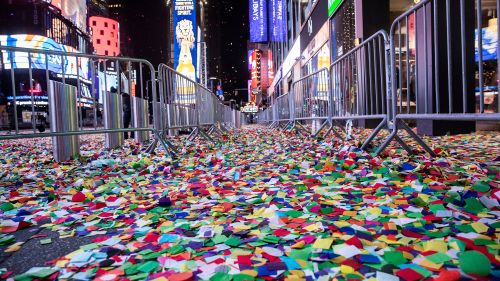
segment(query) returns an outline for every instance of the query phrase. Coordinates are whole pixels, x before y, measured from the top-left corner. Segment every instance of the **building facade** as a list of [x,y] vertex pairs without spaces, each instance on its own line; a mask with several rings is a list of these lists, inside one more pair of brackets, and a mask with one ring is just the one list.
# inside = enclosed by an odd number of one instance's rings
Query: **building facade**
[[92,40],[95,54],[99,55],[108,56],[117,56],[121,54],[120,49],[120,27],[118,21],[104,17],[94,16],[89,18],[89,26],[91,30],[92,34]]

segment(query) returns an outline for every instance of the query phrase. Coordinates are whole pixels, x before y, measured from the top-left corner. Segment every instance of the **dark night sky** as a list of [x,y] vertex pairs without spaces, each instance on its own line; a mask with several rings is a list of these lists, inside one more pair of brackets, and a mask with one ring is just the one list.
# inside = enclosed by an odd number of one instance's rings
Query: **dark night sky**
[[[222,15],[221,30],[216,32],[220,32],[222,37],[222,71],[224,90],[232,94],[234,89],[239,88],[247,88],[247,81],[249,78],[247,58],[247,41],[249,37],[248,24],[248,0],[219,0],[221,9],[223,9]],[[241,97],[235,99],[239,100]]]
[[[246,95],[242,93],[240,95],[245,97],[234,97],[233,92],[235,88],[246,88],[249,74],[247,68],[247,41],[249,36],[248,25],[248,0],[207,0],[214,4],[214,8],[219,10],[217,14],[220,15],[220,24],[221,28],[213,30],[207,29],[207,33],[220,34],[221,46],[220,50],[210,50],[211,46],[207,46],[209,56],[220,56],[220,73],[218,78],[222,78],[223,82],[223,88],[227,98],[246,99]],[[167,61],[167,10],[164,4],[164,0],[149,0],[147,6],[144,1],[130,0],[124,0],[127,4],[126,15],[126,22],[122,22],[123,26],[129,34],[131,47],[134,56],[143,58],[151,61],[155,66],[163,62]],[[212,72],[208,76],[215,76]]]

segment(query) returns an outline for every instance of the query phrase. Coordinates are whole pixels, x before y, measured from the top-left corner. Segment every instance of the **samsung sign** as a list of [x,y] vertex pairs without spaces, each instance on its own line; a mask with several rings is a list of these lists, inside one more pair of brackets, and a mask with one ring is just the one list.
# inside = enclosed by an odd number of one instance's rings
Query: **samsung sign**
[[302,28],[300,36],[301,44],[301,54],[309,44],[309,43],[316,35],[328,19],[328,0],[318,0],[313,10],[306,21],[306,24]]
[[268,38],[268,34],[267,33],[268,29],[267,24],[268,20],[267,19],[267,0],[249,0],[249,7],[250,15],[249,13],[250,25],[250,42],[266,42]]

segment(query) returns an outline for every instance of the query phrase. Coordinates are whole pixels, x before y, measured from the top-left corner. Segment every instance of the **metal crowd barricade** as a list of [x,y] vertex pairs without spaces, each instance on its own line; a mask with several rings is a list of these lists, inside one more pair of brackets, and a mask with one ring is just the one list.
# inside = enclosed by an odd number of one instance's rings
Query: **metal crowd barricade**
[[[157,92],[155,86],[147,93],[147,79],[155,79],[155,69],[148,61],[140,59],[92,55],[73,52],[65,52],[7,46],[10,42],[0,45],[1,80],[9,82],[2,84],[2,89],[8,96],[9,102],[7,106],[3,105],[3,115],[8,114],[8,129],[0,131],[0,141],[11,139],[34,139],[52,137],[54,160],[65,161],[79,155],[78,135],[105,134],[106,143],[110,143],[112,138],[127,133],[153,132],[156,138],[166,150],[170,150],[168,144],[160,138],[156,126],[149,127],[148,117],[144,116],[142,122],[129,122],[139,115],[122,116],[132,127],[110,125],[111,121],[121,125],[125,122],[119,116],[123,109],[119,96],[135,96],[139,99],[148,99],[157,100]],[[103,108],[101,102],[114,93],[113,103]],[[158,113],[153,107],[153,118],[156,125]],[[131,104],[135,106],[147,103],[143,101]],[[46,125],[51,131],[45,131]]]
[[158,103],[161,109],[159,112],[161,116],[159,119],[162,120],[161,126],[163,133],[170,129],[170,132],[176,132],[180,129],[185,129],[196,128],[199,126],[198,113],[196,109],[198,96],[197,95],[199,86],[196,82],[172,69],[164,64],[160,64],[158,72],[158,80],[160,92]]
[[289,122],[293,119],[291,119],[290,104],[290,95],[287,93],[276,99],[276,103],[273,114],[272,116],[268,116],[272,119],[270,120],[275,120],[278,122]]
[[[459,0],[424,0],[397,18],[393,23],[390,30],[391,58],[392,99],[388,116],[391,122],[392,132],[377,152],[381,153],[393,139],[399,140],[398,129],[403,129],[425,149],[429,154],[434,155],[433,151],[407,124],[405,120],[493,121],[500,121],[498,93],[499,81],[495,82],[497,104],[489,114],[485,109],[487,94],[495,97],[495,93],[485,93],[486,78],[483,67],[484,55],[491,55],[488,50],[492,46],[486,46],[483,31],[483,19],[482,6],[484,1],[478,0],[471,1]],[[495,44],[497,67],[499,64],[498,40]],[[403,142],[402,146],[410,153],[411,149]],[[499,24],[497,19],[496,35],[498,39]],[[499,0],[496,4],[497,12],[499,11]],[[476,33],[476,42],[471,41]]]
[[330,98],[331,100],[329,122],[331,123],[326,135],[333,131],[335,125],[342,126],[336,122],[340,121],[365,120],[380,120],[379,124],[372,133],[365,141],[362,147],[363,149],[374,139],[381,129],[388,127],[387,120],[387,98],[389,96],[389,67],[388,36],[386,32],[382,30],[369,37],[362,43],[333,62],[330,68],[330,81],[331,89]]
[[[288,97],[291,111],[289,112],[291,120],[293,124],[292,128],[299,127],[306,129],[302,126],[300,121],[312,121],[313,127],[316,122],[323,121],[327,121],[329,116],[329,103],[330,99],[329,94],[329,73],[328,69],[324,68],[302,78],[292,84],[292,89]],[[281,114],[286,115],[286,111]],[[280,107],[283,109],[287,107]],[[284,98],[287,95],[283,95]]]
[[229,107],[224,105],[216,96],[216,95],[206,88],[193,80],[177,72],[164,64],[160,64],[158,72],[158,79],[160,94],[154,105],[158,108],[159,121],[161,120],[157,126],[161,128],[162,136],[176,134],[178,130],[191,130],[191,134],[187,139],[191,141],[200,135],[209,141],[213,141],[211,134],[215,134],[219,135],[228,128],[232,127],[236,121],[233,110]]

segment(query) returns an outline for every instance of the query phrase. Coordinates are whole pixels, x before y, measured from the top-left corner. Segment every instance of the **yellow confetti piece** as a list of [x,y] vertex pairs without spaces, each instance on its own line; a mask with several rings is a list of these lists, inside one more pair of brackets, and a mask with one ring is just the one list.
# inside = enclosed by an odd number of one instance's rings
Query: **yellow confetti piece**
[[471,224],[471,227],[478,233],[484,233],[488,231],[488,227],[484,224],[480,222],[475,222]]
[[9,246],[4,252],[9,253],[15,252],[21,249],[21,248],[24,243],[25,242],[19,242],[15,243]]
[[299,249],[304,247],[305,246],[305,242],[303,241],[304,240],[300,241],[295,244],[290,247],[294,249]]
[[248,275],[253,277],[257,277],[258,276],[258,272],[254,270],[244,270],[240,272],[241,274]]
[[313,248],[320,249],[330,249],[332,244],[334,240],[333,238],[317,238],[313,245]]
[[315,222],[314,224],[309,225],[303,228],[306,230],[309,231],[314,231],[320,228],[318,226]]
[[348,216],[352,217],[357,215],[357,212],[353,211],[344,211],[343,214],[344,216]]
[[426,259],[424,259],[418,264],[421,266],[435,271],[440,269],[443,265],[444,264],[440,264],[434,263]]
[[441,240],[432,240],[424,243],[424,250],[427,251],[435,251],[443,253],[446,253],[448,249],[447,244],[445,241]]
[[352,267],[345,265],[341,265],[340,269],[341,273],[345,274],[349,274],[354,272],[354,269]]

